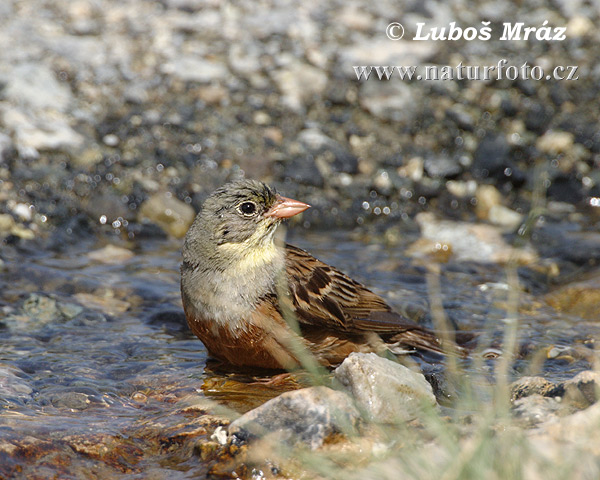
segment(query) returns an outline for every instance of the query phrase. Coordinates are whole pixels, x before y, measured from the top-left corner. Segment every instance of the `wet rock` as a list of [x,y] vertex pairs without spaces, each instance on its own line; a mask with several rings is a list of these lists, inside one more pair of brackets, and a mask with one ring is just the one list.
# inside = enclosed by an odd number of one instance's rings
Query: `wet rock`
[[490,225],[448,221],[449,220],[437,220],[431,212],[422,212],[417,215],[416,219],[421,231],[421,236],[442,245],[446,244],[450,246],[456,261],[468,261],[505,263],[512,260],[516,260],[523,264],[532,263],[537,257],[534,251],[529,247],[517,249],[512,247],[505,242],[499,229]]
[[263,436],[267,434],[275,434],[279,440],[291,444],[304,444],[313,449],[321,447],[328,438],[337,433],[351,434],[356,432],[360,416],[349,397],[345,394],[325,387],[311,387],[303,389],[285,393],[252,410],[236,420],[229,427],[229,434],[239,441],[245,441],[253,436]]
[[351,394],[360,409],[365,412],[368,419],[380,423],[402,423],[416,418],[422,409],[436,405],[436,400],[431,386],[422,374],[415,372],[404,366],[378,356],[373,353],[365,354],[352,352],[334,372],[335,377]]
[[91,404],[90,396],[82,392],[61,392],[51,395],[49,399],[52,405],[57,408],[65,408],[75,410],[86,410]]
[[75,293],[74,298],[85,307],[95,310],[98,310],[108,315],[118,315],[123,313],[131,307],[131,303],[114,297],[114,291],[109,289],[98,294],[84,293]]
[[171,235],[177,238],[183,237],[191,225],[196,215],[194,209],[189,205],[175,198],[170,192],[164,193],[160,192],[152,196],[141,205],[140,212],[140,220],[146,219],[158,225]]
[[574,377],[562,383],[564,390],[564,400],[579,408],[585,408],[597,402],[600,397],[600,373],[594,371],[588,370],[579,373]]
[[30,400],[34,390],[27,380],[27,375],[19,369],[6,365],[0,365],[0,406],[7,403],[22,403]]
[[511,400],[515,401],[522,398],[533,395],[541,395],[547,397],[563,396],[564,390],[561,386],[549,381],[545,378],[536,376],[537,377],[523,377],[516,381],[511,386]]
[[21,327],[32,326],[32,324],[41,325],[58,321],[62,321],[72,318],[80,313],[82,309],[78,306],[73,304],[60,302],[50,296],[35,294],[31,294],[23,303],[20,314],[15,315],[8,318],[8,324]]
[[600,304],[600,274],[596,272],[586,280],[571,283],[547,294],[545,298],[547,303],[557,310],[569,314],[592,320],[600,320],[600,315],[598,307]]

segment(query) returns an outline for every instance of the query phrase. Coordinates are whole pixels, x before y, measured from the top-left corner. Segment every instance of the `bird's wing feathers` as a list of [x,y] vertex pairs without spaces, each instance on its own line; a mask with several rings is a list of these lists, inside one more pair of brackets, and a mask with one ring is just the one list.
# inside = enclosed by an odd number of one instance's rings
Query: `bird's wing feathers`
[[368,331],[383,334],[399,333],[405,330],[421,329],[421,327],[391,310],[382,298],[336,269],[320,261],[301,249],[287,244],[286,259],[287,273],[292,300],[299,322],[352,333]]

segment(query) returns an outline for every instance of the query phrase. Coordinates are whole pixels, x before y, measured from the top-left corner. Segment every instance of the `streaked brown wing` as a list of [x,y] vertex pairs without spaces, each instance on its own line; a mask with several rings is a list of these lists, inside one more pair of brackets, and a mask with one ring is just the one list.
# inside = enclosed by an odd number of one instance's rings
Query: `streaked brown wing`
[[353,333],[368,331],[384,334],[392,334],[421,327],[391,310],[382,298],[336,269],[318,260],[308,253],[294,246],[287,245],[286,267],[292,301],[300,322]]

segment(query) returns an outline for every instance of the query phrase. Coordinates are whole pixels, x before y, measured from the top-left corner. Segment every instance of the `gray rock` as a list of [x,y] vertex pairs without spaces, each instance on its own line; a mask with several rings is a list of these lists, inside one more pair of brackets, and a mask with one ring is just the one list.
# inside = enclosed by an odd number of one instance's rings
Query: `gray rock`
[[424,169],[430,177],[450,178],[456,176],[462,172],[462,168],[457,159],[454,159],[447,156],[440,156],[436,157],[431,157],[424,160]]
[[425,406],[436,406],[436,400],[431,386],[422,374],[413,371],[404,366],[378,356],[373,353],[366,354],[358,353],[352,353],[334,372],[335,377],[352,395],[360,409],[364,411],[369,419],[381,423],[398,423],[408,421],[417,417],[420,410]]
[[275,434],[281,440],[289,444],[306,444],[312,449],[320,448],[331,434],[339,433],[354,434],[358,425],[360,416],[349,397],[344,393],[321,386],[287,392],[246,413],[231,424],[228,430],[229,435],[243,441],[252,436],[263,436],[269,434]]

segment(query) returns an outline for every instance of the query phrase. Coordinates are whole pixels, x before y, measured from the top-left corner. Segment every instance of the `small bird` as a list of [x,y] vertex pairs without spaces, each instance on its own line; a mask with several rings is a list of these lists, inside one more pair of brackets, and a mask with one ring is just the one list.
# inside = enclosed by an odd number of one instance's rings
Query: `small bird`
[[310,208],[308,204],[281,196],[266,184],[251,180],[241,180],[224,185],[209,196],[185,237],[181,270],[181,292],[186,319],[192,331],[205,345],[210,356],[237,367],[254,367],[266,369],[293,369],[301,364],[299,351],[308,351],[322,365],[329,367],[339,365],[351,352],[406,353],[415,349],[437,352],[443,351],[441,342],[434,333],[394,312],[382,298],[335,268],[322,262],[303,250],[279,241],[275,233],[280,222]]

